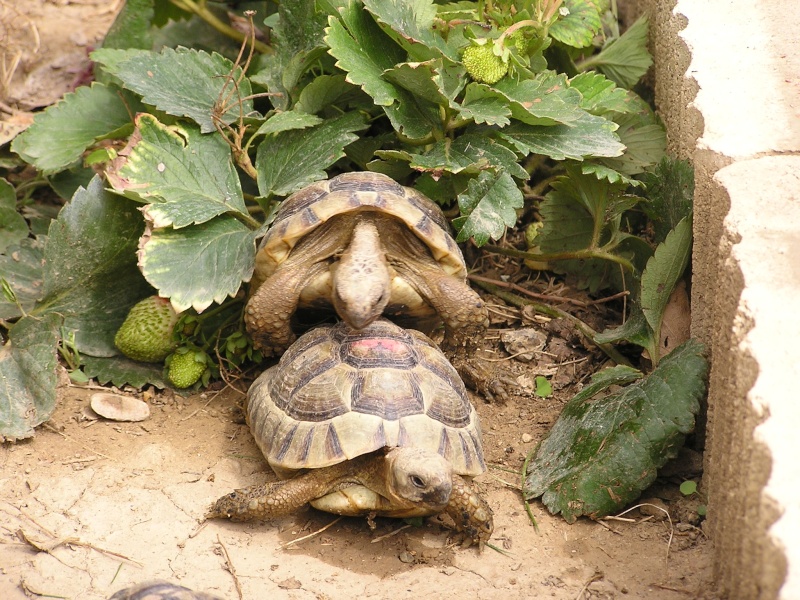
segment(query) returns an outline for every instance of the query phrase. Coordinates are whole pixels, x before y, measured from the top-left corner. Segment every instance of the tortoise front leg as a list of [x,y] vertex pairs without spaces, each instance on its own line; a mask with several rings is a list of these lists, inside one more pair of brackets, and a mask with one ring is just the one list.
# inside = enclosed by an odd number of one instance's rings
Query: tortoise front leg
[[490,538],[493,532],[493,512],[491,508],[481,495],[476,491],[472,485],[459,475],[453,474],[452,490],[449,502],[445,511],[454,521],[457,529],[465,534],[464,546],[468,546],[474,543],[478,545],[481,551]]
[[422,298],[432,306],[444,323],[448,336],[458,344],[462,344],[474,339],[485,332],[489,325],[488,311],[481,297],[464,281],[457,277],[446,274],[432,258],[431,262],[423,261],[399,261],[394,264],[396,271],[402,276],[415,288]]
[[253,341],[255,347],[266,356],[280,355],[297,338],[291,327],[291,319],[296,310],[303,287],[308,281],[328,267],[327,262],[319,262],[304,268],[299,264],[285,263],[257,289],[246,305],[244,318],[247,330]]

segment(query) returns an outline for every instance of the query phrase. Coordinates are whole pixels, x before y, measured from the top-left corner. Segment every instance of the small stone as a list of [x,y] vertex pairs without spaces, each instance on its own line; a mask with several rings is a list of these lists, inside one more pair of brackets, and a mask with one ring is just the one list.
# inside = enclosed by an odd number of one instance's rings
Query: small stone
[[658,498],[648,498],[640,501],[641,506],[639,508],[640,513],[645,516],[652,516],[653,520],[660,521],[667,519],[668,512],[668,508],[664,501]]
[[531,435],[527,433],[523,433],[521,437],[523,443],[529,443],[533,441],[533,437]]
[[408,564],[412,564],[416,561],[414,555],[407,551],[402,551],[398,557],[401,562]]
[[542,351],[547,341],[547,336],[537,329],[531,328],[525,328],[503,333],[501,337],[502,342],[506,351],[518,360],[525,362],[530,362],[535,358],[535,354]]

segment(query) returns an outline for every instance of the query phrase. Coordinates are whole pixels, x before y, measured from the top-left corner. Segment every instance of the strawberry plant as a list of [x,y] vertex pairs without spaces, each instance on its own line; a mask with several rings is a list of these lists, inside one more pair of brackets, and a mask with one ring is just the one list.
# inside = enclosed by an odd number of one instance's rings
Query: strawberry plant
[[[102,383],[165,386],[170,378],[161,362],[143,363],[114,340],[133,306],[148,297],[169,301],[178,321],[167,344],[171,367],[194,356],[189,385],[261,361],[243,331],[241,312],[259,238],[267,231],[276,205],[288,195],[335,172],[364,169],[381,172],[430,196],[451,214],[458,241],[514,256],[560,273],[570,273],[592,291],[614,287],[631,291],[635,314],[622,329],[603,333],[605,343],[625,340],[644,346],[657,364],[660,323],[670,291],[685,269],[690,246],[690,207],[663,191],[665,181],[682,168],[664,159],[665,131],[653,111],[632,89],[652,63],[646,48],[647,19],[642,18],[620,35],[610,4],[603,0],[505,0],[441,3],[430,0],[294,0],[247,3],[237,14],[202,0],[128,0],[101,48],[94,50],[95,80],[39,114],[1,159],[8,178],[0,182],[0,320],[5,343],[0,353],[0,438],[25,438],[51,414],[55,401],[56,349],[64,331],[69,336],[75,370]],[[495,245],[530,207],[536,216],[524,249]],[[67,203],[55,215],[29,200],[37,187],[49,187]],[[649,242],[640,237],[646,212],[658,235]],[[22,173],[23,162],[36,170],[34,179]],[[662,190],[660,201],[645,190]]]

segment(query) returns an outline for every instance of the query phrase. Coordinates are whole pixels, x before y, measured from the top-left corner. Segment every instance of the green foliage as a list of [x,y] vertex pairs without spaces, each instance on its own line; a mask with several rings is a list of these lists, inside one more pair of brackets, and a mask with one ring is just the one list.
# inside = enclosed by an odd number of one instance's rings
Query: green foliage
[[14,152],[41,171],[47,173],[60,171],[76,163],[85,149],[97,140],[131,123],[131,115],[123,97],[117,89],[95,83],[88,87],[82,87],[64,97],[60,102],[38,115],[31,126],[13,140],[11,148]]
[[53,312],[41,318],[29,316],[19,320],[9,331],[9,339],[0,349],[0,441],[10,441],[34,436],[34,427],[47,421],[55,408],[57,379],[56,374],[57,358],[56,347],[59,337],[60,317]]
[[552,513],[560,513],[569,523],[583,515],[598,518],[615,512],[636,498],[655,479],[658,469],[677,454],[687,434],[693,430],[700,399],[705,392],[705,382],[708,366],[698,342],[690,340],[667,356],[655,370],[644,378],[600,399],[594,397],[600,390],[608,387],[608,380],[599,383],[595,380],[565,406],[558,420],[529,463],[523,492],[526,498],[540,497]]
[[0,179],[0,253],[5,252],[8,247],[19,243],[28,237],[28,227],[26,221],[17,210],[16,195],[13,186],[3,179]]
[[[451,212],[459,241],[483,245],[500,238],[539,199],[526,185],[555,175],[553,190],[536,208],[544,223],[538,243],[556,269],[574,270],[597,289],[611,285],[620,264],[635,282],[653,250],[626,226],[642,199],[629,191],[646,179],[663,155],[663,127],[631,89],[648,64],[645,21],[596,52],[592,45],[602,39],[600,8],[588,0],[542,3],[513,0],[488,8],[482,3],[437,4],[430,0],[326,0],[288,0],[278,3],[275,14],[259,15],[253,25],[270,29],[270,46],[258,41],[238,58],[226,36],[241,39],[219,11],[213,28],[203,25],[205,4],[181,0],[180,8],[149,0],[128,0],[102,48],[93,52],[98,82],[82,88],[36,116],[33,125],[14,140],[11,150],[48,177],[48,184],[69,201],[51,225],[49,215],[20,219],[23,194],[0,181],[0,317],[11,330],[30,319],[63,318],[65,340],[74,337],[73,372],[118,385],[166,385],[160,368],[123,359],[112,341],[131,306],[155,293],[183,313],[177,332],[180,345],[205,358],[202,385],[224,368],[239,368],[260,360],[242,327],[243,286],[252,276],[257,242],[268,228],[276,205],[287,195],[338,172],[357,169],[382,171],[427,193]],[[469,58],[477,49],[502,68],[502,77],[476,76]],[[558,55],[589,57],[565,70]]]

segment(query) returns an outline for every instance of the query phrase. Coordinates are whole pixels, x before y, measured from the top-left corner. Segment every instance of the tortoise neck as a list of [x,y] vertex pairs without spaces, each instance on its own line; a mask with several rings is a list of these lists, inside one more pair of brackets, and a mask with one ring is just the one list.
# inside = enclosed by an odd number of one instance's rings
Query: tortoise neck
[[333,305],[339,316],[354,329],[361,329],[381,315],[389,300],[390,295],[391,277],[385,251],[382,245],[380,234],[375,224],[366,219],[358,219],[354,226],[350,243],[343,253],[334,274],[333,291]]
[[354,226],[353,233],[347,253],[352,255],[373,257],[379,255],[383,255],[384,251],[381,245],[380,235],[376,226],[373,222],[363,220],[359,219]]

